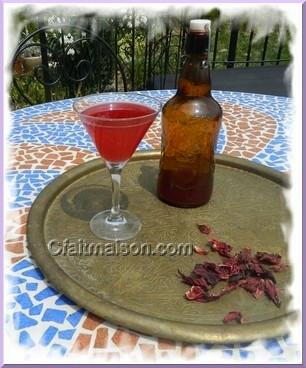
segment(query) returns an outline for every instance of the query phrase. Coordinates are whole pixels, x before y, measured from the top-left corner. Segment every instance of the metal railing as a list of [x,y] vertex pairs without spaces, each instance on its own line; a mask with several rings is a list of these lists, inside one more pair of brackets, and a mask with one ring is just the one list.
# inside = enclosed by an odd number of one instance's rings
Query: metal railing
[[[35,24],[36,29],[23,39],[16,50],[12,64],[14,68],[17,58],[22,58],[27,48],[36,45],[40,48],[41,64],[32,69],[31,80],[28,73],[14,73],[12,95],[13,100],[17,101],[20,96],[29,104],[76,96],[80,94],[99,92],[106,90],[142,90],[154,88],[158,79],[159,88],[165,88],[167,76],[172,75],[173,84],[170,88],[175,88],[184,55],[184,47],[189,21],[185,17],[180,18],[168,16],[163,20],[164,32],[153,32],[154,26],[154,19],[148,18],[143,22],[139,22],[139,16],[133,9],[129,14],[128,21],[124,21],[118,17],[103,18],[103,22],[94,14],[86,16],[81,27],[79,17],[75,19],[71,18],[69,24],[48,24],[48,20],[40,21]],[[270,35],[266,35],[261,46],[254,42],[256,33],[254,29],[247,30],[243,23],[234,19],[226,25],[220,24],[218,18],[212,21],[211,69],[245,67],[256,65],[263,67],[268,64],[277,65],[290,62],[290,55],[288,50],[289,34],[284,40],[279,40],[277,31]],[[106,62],[113,65],[107,72],[108,83],[101,81],[102,75],[98,72]],[[60,75],[51,81],[49,73],[55,70],[60,70]],[[94,30],[92,28],[93,20],[104,25]],[[40,100],[35,99],[33,92],[37,87],[40,94]],[[241,52],[240,36],[244,39],[244,53]],[[67,35],[74,35],[76,39],[68,42]],[[102,56],[108,51],[108,59]],[[269,51],[272,46],[274,50],[274,54]],[[84,75],[79,75],[82,68]],[[256,49],[255,58],[252,52]],[[228,41],[224,41],[225,34]],[[223,46],[226,50],[219,50]],[[86,40],[88,46],[84,46]],[[95,53],[91,52],[94,47]]]

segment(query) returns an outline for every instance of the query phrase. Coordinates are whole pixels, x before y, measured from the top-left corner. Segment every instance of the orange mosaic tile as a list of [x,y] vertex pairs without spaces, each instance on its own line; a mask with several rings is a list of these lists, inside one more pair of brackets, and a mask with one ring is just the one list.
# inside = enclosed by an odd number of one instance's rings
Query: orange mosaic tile
[[108,363],[111,362],[116,363],[120,361],[120,353],[114,352],[105,353],[97,352],[95,351],[93,355],[97,360],[97,361],[102,363],[102,364],[106,362]]
[[16,262],[20,259],[27,254],[26,241],[26,234],[25,236],[26,229],[26,225],[29,209],[30,208],[20,208],[22,209],[11,210],[7,211],[6,215],[5,224],[5,250],[6,248],[5,257],[8,265]]
[[[223,153],[239,157],[252,158],[266,146],[275,135],[277,123],[272,117],[268,115],[251,108],[248,108],[238,105],[226,103],[222,103],[223,113],[223,125],[225,126],[227,133],[227,141]],[[146,142],[152,145],[156,149],[160,149],[160,144],[161,128],[160,121],[155,121],[147,133],[145,137]],[[253,148],[251,156],[249,153]]]
[[102,327],[104,328],[98,328],[96,335],[94,346],[94,348],[106,348],[108,344],[108,328]]
[[10,260],[11,264],[14,264],[21,260],[21,259],[25,258],[25,254],[24,256],[14,257],[13,256]]
[[90,330],[93,330],[100,325],[103,321],[102,319],[98,317],[91,313],[88,313],[88,315],[83,324],[83,328]]
[[76,353],[87,353],[89,349],[91,339],[91,335],[87,334],[80,333],[76,339],[71,350],[71,352]]
[[188,360],[192,360],[196,359],[197,355],[197,350],[194,345],[188,344],[182,344],[181,351],[181,355],[183,359]]
[[176,342],[175,342],[171,340],[160,338],[158,338],[158,348],[162,350],[171,350],[176,349]]
[[141,351],[143,360],[146,361],[156,361],[156,348],[154,344],[150,344],[144,343],[138,345]]
[[24,253],[24,246],[23,242],[7,242],[5,246],[6,250],[13,253]]
[[[8,169],[18,170],[29,169],[35,170],[36,169],[56,169],[65,170],[100,156],[88,150],[83,150],[73,147],[65,146],[32,144],[28,143],[21,144],[12,146],[10,151]],[[27,155],[27,159],[23,153],[23,152],[31,152]]]
[[118,328],[112,337],[112,340],[114,344],[118,347],[120,351],[126,352],[132,352],[136,345],[139,338],[139,336],[134,333]]
[[[56,122],[79,122],[79,119],[76,113],[70,109],[68,110],[63,110],[46,113],[38,115],[31,117],[30,122],[31,122],[40,123],[38,122],[44,123],[49,122],[47,123]],[[20,120],[22,122],[28,122],[29,118],[25,118]]]

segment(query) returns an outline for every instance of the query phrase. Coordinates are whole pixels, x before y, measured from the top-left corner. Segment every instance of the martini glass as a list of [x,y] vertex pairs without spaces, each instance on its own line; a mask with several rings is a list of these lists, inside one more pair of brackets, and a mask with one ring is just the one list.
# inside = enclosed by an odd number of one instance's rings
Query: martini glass
[[129,239],[135,236],[141,228],[141,222],[135,215],[125,210],[120,210],[120,186],[122,170],[136,149],[138,145],[150,126],[153,122],[161,109],[161,105],[160,101],[149,96],[136,93],[104,93],[80,98],[74,102],[73,109],[77,113],[101,156],[104,160],[111,176],[112,184],[112,208],[101,212],[97,214],[91,219],[90,224],[91,231],[99,238],[116,241]]

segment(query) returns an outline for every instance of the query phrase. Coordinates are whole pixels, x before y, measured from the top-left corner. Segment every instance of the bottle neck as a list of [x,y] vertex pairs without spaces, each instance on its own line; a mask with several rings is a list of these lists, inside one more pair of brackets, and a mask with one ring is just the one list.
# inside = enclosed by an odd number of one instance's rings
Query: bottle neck
[[199,32],[190,32],[187,37],[185,47],[185,51],[186,55],[193,55],[208,54],[210,46],[210,37],[209,33]]
[[178,86],[177,95],[198,97],[211,95],[211,84],[209,64],[208,60],[209,50],[209,33],[190,32],[187,38],[185,50],[186,54],[186,59],[178,81]]

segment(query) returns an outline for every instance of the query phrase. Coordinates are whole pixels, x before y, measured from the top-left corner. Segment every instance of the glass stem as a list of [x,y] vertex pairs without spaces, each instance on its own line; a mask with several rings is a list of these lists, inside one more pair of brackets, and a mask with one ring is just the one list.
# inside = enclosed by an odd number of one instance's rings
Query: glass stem
[[112,183],[112,205],[111,212],[108,218],[108,221],[113,222],[120,222],[124,220],[124,218],[120,210],[120,187],[121,179],[122,165],[118,165],[110,164],[108,166],[111,177]]

